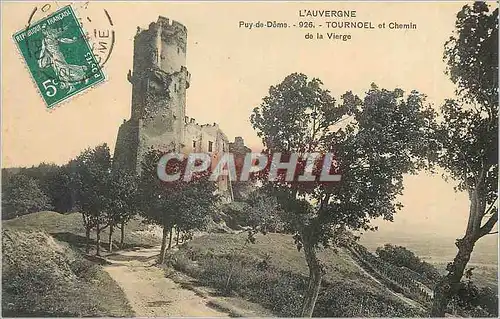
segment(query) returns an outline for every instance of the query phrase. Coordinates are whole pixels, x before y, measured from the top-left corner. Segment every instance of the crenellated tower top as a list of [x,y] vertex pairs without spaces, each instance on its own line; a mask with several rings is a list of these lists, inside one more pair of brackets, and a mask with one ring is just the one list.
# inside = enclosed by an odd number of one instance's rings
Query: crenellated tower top
[[[137,28],[137,32],[134,38],[134,55],[133,72],[129,72],[128,78],[133,86],[132,117],[137,119],[150,116],[156,109],[172,99],[174,95],[181,100],[185,100],[185,89],[189,88],[190,76],[186,66],[187,36],[187,28],[179,22],[160,16],[158,20],[150,23],[148,29]],[[176,107],[184,107],[183,103],[173,102]],[[170,108],[175,107],[170,102]]]

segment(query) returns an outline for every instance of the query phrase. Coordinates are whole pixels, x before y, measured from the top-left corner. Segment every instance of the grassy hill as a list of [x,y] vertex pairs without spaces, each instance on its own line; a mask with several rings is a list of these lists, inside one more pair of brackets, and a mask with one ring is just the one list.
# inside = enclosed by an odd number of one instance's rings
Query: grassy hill
[[[228,286],[231,293],[246,297],[251,301],[259,303],[279,316],[295,316],[299,313],[303,292],[307,284],[308,269],[302,252],[297,251],[291,236],[280,234],[257,235],[256,244],[245,244],[246,234],[211,234],[197,238],[182,245],[178,251],[170,254],[169,259],[173,267],[194,277],[202,284],[219,289],[223,294],[228,292],[226,288],[228,275],[232,273]],[[382,284],[374,280],[355,264],[349,252],[343,249],[337,251],[328,249],[321,252],[320,258],[324,263],[326,272],[314,316],[333,317],[395,316],[400,317],[420,316],[425,315],[422,311],[399,298]]]
[[[62,214],[54,212],[39,212],[3,222],[3,268],[2,307],[4,316],[132,316],[132,312],[122,291],[100,266],[83,257],[85,234],[80,213]],[[181,245],[178,250],[169,252],[168,261],[171,266],[195,278],[201,285],[213,287],[223,295],[235,295],[259,304],[279,316],[295,316],[299,313],[304,292],[307,285],[308,269],[302,251],[298,251],[291,236],[282,234],[257,235],[255,244],[246,243],[247,233],[234,234],[206,234]],[[401,269],[390,267],[367,251],[359,256],[346,248],[322,250],[319,256],[325,266],[325,274],[314,315],[324,317],[418,317],[426,315],[425,302],[404,290],[409,286],[398,286],[402,275]],[[160,236],[135,218],[126,226],[125,247],[152,247],[160,244]],[[108,237],[106,230],[102,235],[102,251],[106,253]],[[112,239],[118,243],[120,233],[116,231]]]
[[45,232],[41,231],[14,229],[7,228],[2,231],[2,316],[31,317],[90,316],[94,317],[109,316],[131,316],[133,313],[122,291],[118,286],[101,267],[85,259],[67,245],[57,241]]
[[[424,260],[432,264],[444,274],[447,263],[453,260],[457,252],[457,248],[454,244],[456,238],[448,237],[444,237],[437,234],[428,234],[425,236],[411,235],[404,232],[379,231],[375,232],[367,232],[361,238],[360,243],[368,249],[373,252],[379,247],[387,243],[404,246],[411,250]],[[467,267],[474,267],[472,280],[480,286],[489,286],[496,290],[498,283],[498,237],[495,235],[489,235],[480,239],[476,245],[470,261]]]
[[[48,211],[41,212],[25,215],[14,219],[1,221],[4,228],[37,230],[42,230],[50,234],[57,239],[71,244],[73,248],[80,250],[84,249],[85,241],[85,231],[82,221],[82,215],[78,213],[61,214],[56,212]],[[125,248],[132,247],[151,247],[160,244],[158,236],[148,230],[147,225],[143,224],[140,219],[133,219],[126,225]],[[107,248],[108,236],[108,228],[101,233],[101,244],[103,248]],[[115,230],[113,237],[113,242],[118,243],[120,238],[120,234],[119,230]],[[95,235],[92,231],[90,239],[95,240]]]
[[[82,253],[84,247],[85,237],[81,214],[77,213],[67,214],[46,211],[27,215],[3,222],[2,243],[2,316],[45,317],[75,316],[110,317],[130,317],[134,314],[122,290],[112,278],[104,271],[100,265],[85,259]],[[158,244],[158,238],[146,230],[146,226],[141,224],[139,220],[132,220],[126,229],[125,243],[127,247],[138,246],[153,246]],[[106,248],[107,232],[102,237]],[[119,241],[119,232],[114,236],[114,240]]]

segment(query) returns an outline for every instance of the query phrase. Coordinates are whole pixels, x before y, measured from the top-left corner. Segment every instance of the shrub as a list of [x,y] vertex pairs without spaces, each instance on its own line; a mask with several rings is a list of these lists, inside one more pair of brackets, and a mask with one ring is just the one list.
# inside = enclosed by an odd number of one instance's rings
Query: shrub
[[414,253],[406,248],[402,246],[395,246],[387,243],[384,247],[378,247],[376,251],[377,255],[382,259],[387,262],[399,267],[405,267],[418,273],[424,276],[430,280],[436,280],[440,278],[440,274],[436,268],[430,264],[422,260]]
[[[208,251],[203,255],[200,251],[188,250],[180,250],[175,253],[176,269],[180,270],[187,269],[188,274],[198,279],[201,284],[213,287],[224,293],[232,292],[244,296],[250,300],[263,306],[279,316],[293,317],[300,313],[304,291],[307,285],[307,278],[295,272],[279,270],[268,263],[266,267],[262,267],[262,260],[246,255],[223,254],[215,255]],[[406,317],[423,315],[411,308],[371,290],[367,285],[353,281],[340,281],[333,283],[324,282],[316,307],[314,315],[322,317],[390,316]],[[196,257],[199,271],[192,271],[192,266],[185,266],[190,262],[189,256]],[[228,290],[226,286],[229,273],[231,273]]]
[[16,174],[8,179],[8,181],[3,181],[2,190],[2,219],[8,219],[35,212],[51,208],[50,199],[41,189],[36,180],[23,174]]

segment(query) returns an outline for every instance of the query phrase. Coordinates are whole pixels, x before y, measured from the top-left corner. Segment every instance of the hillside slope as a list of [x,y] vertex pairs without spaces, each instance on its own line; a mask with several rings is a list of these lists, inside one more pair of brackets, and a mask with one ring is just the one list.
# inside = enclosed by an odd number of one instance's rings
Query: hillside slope
[[78,253],[65,244],[57,241],[53,237],[42,231],[11,229],[3,229],[2,236],[2,316],[31,317],[90,316],[94,317],[107,316],[132,316],[133,312],[121,289],[101,267],[86,260]]
[[[27,230],[42,230],[50,234],[58,240],[69,243],[73,248],[82,249],[85,245],[85,230],[83,226],[82,217],[81,213],[73,213],[63,214],[51,211],[43,211],[22,216],[9,220],[3,220],[1,225],[5,228]],[[161,235],[150,229],[152,228],[142,223],[140,219],[136,218],[129,221],[125,228],[125,248],[138,247],[152,247],[161,243]],[[108,238],[109,231],[107,228],[101,232],[101,245],[105,248]],[[113,242],[118,243],[120,239],[120,230],[115,230],[113,234]],[[91,232],[91,240],[95,241],[95,232]]]
[[[234,293],[260,304],[279,316],[296,316],[299,312],[303,292],[307,282],[308,269],[302,252],[297,251],[291,236],[280,234],[257,235],[256,244],[245,244],[246,234],[210,234],[181,245],[180,250],[169,255],[170,262],[173,267],[194,277],[202,284],[219,289],[223,293]],[[393,316],[404,317],[425,315],[419,306],[411,306],[393,293],[381,283],[374,280],[355,264],[348,251],[340,248],[337,253],[331,249],[325,249],[319,256],[325,265],[325,273],[323,285],[318,300],[314,315],[324,317]],[[228,282],[229,273],[231,277]]]

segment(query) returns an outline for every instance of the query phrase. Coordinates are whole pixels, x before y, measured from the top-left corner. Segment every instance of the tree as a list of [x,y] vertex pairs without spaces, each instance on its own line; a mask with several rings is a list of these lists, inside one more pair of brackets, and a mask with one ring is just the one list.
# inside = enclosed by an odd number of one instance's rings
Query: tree
[[166,170],[171,174],[178,172],[182,173],[178,181],[162,182],[157,175],[158,162],[164,153],[158,150],[150,149],[145,155],[142,164],[142,171],[140,179],[141,205],[141,212],[146,219],[163,227],[162,243],[160,251],[159,264],[163,263],[167,246],[167,235],[170,234],[168,248],[171,248],[173,229],[176,225],[178,230],[187,231],[196,228],[202,228],[207,224],[209,216],[214,213],[219,196],[215,194],[216,188],[215,183],[209,180],[210,170],[195,173],[190,181],[184,181],[183,174],[188,161],[169,161]]
[[[334,154],[331,171],[342,174],[341,182],[322,182],[317,180],[310,182],[299,182],[296,175],[290,183],[282,177],[265,185],[276,196],[289,230],[294,232],[298,249],[303,248],[309,269],[309,283],[305,295],[300,316],[312,316],[319,291],[324,270],[317,256],[317,250],[323,246],[336,245],[342,240],[346,229],[373,229],[369,223],[371,218],[382,216],[391,221],[393,214],[403,206],[396,202],[396,196],[402,193],[402,174],[414,172],[427,164],[423,159],[431,153],[432,145],[427,144],[431,130],[429,126],[434,114],[432,110],[424,107],[425,97],[417,92],[412,92],[405,98],[403,90],[397,89],[391,91],[380,89],[373,84],[363,100],[348,91],[342,97],[343,103],[338,106],[328,90],[323,89],[320,79],[308,80],[306,75],[294,73],[288,76],[279,84],[270,88],[260,107],[255,108],[250,120],[266,147],[265,152],[270,155],[280,152],[285,154],[298,153],[303,160],[296,165],[303,170],[306,153]],[[269,174],[269,168],[259,175],[265,182]],[[319,175],[315,167],[315,176]]]
[[62,213],[67,212],[75,211],[76,205],[76,196],[74,186],[71,177],[71,173],[70,168],[68,164],[59,167],[46,177],[45,182],[45,187],[50,198],[55,211]]
[[34,179],[38,184],[41,189],[49,198],[53,209],[58,212],[68,212],[73,210],[75,204],[75,200],[70,181],[70,174],[67,165],[61,166],[51,163],[41,163],[37,166],[33,166],[28,168],[20,168],[19,172]]
[[165,255],[168,232],[173,228],[173,212],[166,199],[166,191],[157,175],[157,165],[162,155],[161,151],[151,149],[144,155],[142,164],[141,162],[142,172],[140,178],[140,212],[147,221],[161,226],[163,230],[162,235],[162,242],[160,251],[159,264],[163,263]]
[[50,204],[50,199],[41,189],[36,180],[19,172],[18,174],[11,176],[4,184],[2,188],[2,218],[5,219],[12,218],[31,213],[53,208]]
[[279,208],[275,197],[270,196],[264,191],[260,189],[256,189],[249,194],[247,200],[245,201],[248,205],[247,211],[245,213],[245,221],[244,225],[250,226],[255,230],[259,230],[265,234],[267,232],[278,232],[284,229],[279,216]]
[[112,251],[112,238],[114,227],[118,225],[121,232],[120,237],[120,247],[123,249],[125,233],[125,225],[136,213],[139,207],[137,203],[138,199],[137,193],[138,189],[137,180],[137,176],[125,170],[115,169],[110,175],[108,190],[109,200],[106,211],[109,227],[109,251]]
[[466,4],[457,15],[456,32],[445,45],[445,60],[448,65],[448,73],[451,79],[457,86],[458,101],[448,99],[441,108],[442,119],[437,130],[437,139],[440,144],[438,164],[445,169],[446,175],[459,183],[455,190],[468,192],[470,204],[468,221],[464,236],[456,241],[457,255],[447,268],[448,274],[436,285],[431,315],[435,317],[442,317],[451,298],[459,291],[466,266],[477,241],[491,232],[497,223],[498,217],[497,191],[498,185],[498,9],[490,12],[487,3],[476,2],[471,6]]
[[101,231],[109,226],[109,220],[106,220],[104,214],[110,206],[109,193],[109,182],[111,178],[111,158],[109,148],[105,143],[92,149],[86,149],[74,160],[67,164],[71,167],[72,175],[72,183],[75,185],[77,202],[79,208],[82,215],[83,222],[86,232],[86,252],[89,253],[90,249],[90,233],[92,229],[96,229],[96,254],[100,256],[100,237]]

